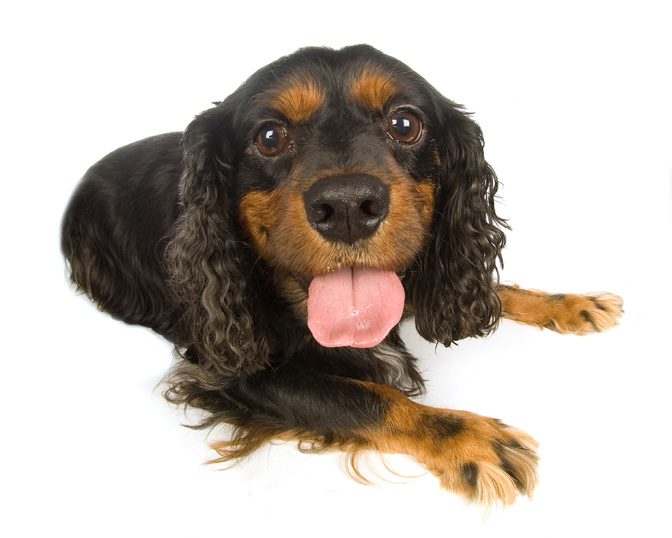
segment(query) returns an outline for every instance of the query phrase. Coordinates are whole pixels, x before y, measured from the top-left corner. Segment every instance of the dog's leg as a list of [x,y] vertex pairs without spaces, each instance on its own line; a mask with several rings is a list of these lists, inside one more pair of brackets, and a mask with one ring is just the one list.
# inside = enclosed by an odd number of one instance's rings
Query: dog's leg
[[416,403],[389,386],[332,376],[307,376],[305,372],[294,371],[290,372],[257,375],[234,391],[227,391],[227,401],[238,400],[250,417],[236,424],[239,430],[248,432],[231,442],[217,443],[214,447],[225,461],[251,452],[246,444],[251,442],[253,450],[260,445],[260,440],[271,432],[274,438],[299,441],[301,445],[322,450],[337,448],[350,453],[352,462],[361,450],[375,450],[385,453],[409,454],[425,465],[430,472],[438,477],[443,487],[484,505],[512,503],[518,494],[531,494],[536,484],[536,443],[529,435],[493,419],[467,412],[432,408]]
[[402,396],[393,389],[385,386],[369,386],[369,390],[377,391],[387,399],[388,409],[380,428],[370,430],[370,442],[378,451],[390,453],[408,453],[426,466],[431,473],[438,477],[442,486],[486,506],[499,503],[505,506],[511,504],[519,493],[530,496],[537,483],[537,442],[525,432],[508,426],[500,421],[464,411],[433,408],[416,403]]
[[514,286],[499,285],[497,290],[502,306],[502,316],[520,323],[548,329],[561,333],[583,335],[607,330],[618,324],[619,320],[623,313],[623,302],[621,298],[615,295],[607,293],[599,293],[583,295],[569,294],[551,294],[536,290],[527,290]]

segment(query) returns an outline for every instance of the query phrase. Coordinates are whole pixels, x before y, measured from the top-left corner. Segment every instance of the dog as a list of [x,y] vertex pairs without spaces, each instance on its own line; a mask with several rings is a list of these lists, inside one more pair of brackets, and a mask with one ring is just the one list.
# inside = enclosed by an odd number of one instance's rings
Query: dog
[[579,295],[553,294],[500,285],[498,272],[507,224],[495,213],[496,175],[484,159],[482,131],[461,106],[447,99],[407,66],[367,45],[339,49],[305,48],[261,68],[228,97],[196,117],[184,132],[160,135],[119,148],[90,168],[73,195],[62,223],[62,249],[74,284],[114,318],[150,328],[174,343],[179,355],[166,380],[166,399],[203,410],[205,419],[194,427],[232,426],[231,438],[214,444],[219,462],[237,461],[271,440],[295,440],[304,451],[343,450],[353,463],[362,450],[411,455],[439,479],[442,487],[484,505],[512,503],[519,495],[531,495],[537,481],[537,445],[531,436],[498,420],[459,410],[430,408],[411,399],[424,391],[423,379],[399,335],[399,322],[413,317],[417,331],[426,340],[447,346],[461,339],[491,334],[502,317],[564,333],[583,334],[606,330],[617,323],[622,311],[622,299],[612,294]]

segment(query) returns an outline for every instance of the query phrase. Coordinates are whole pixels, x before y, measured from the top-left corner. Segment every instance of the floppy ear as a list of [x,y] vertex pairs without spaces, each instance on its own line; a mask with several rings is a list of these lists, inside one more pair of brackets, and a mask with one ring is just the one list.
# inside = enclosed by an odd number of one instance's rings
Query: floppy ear
[[507,224],[495,214],[494,199],[498,186],[496,174],[484,160],[482,130],[456,105],[442,97],[442,124],[435,138],[439,146],[438,150],[442,168],[435,200],[435,211],[428,244],[419,261],[419,273],[412,280],[409,292],[411,302],[414,307],[417,330],[425,339],[447,345],[464,337],[482,336],[495,328],[501,312],[500,302],[494,288],[498,259],[501,263],[501,250],[506,242],[501,228]]
[[232,112],[225,102],[201,114],[189,125],[184,134],[184,169],[180,187],[183,210],[168,248],[167,259],[174,292],[184,312],[182,327],[183,339],[177,344],[186,347],[192,361],[194,352],[202,365],[213,368],[225,375],[254,372],[262,367],[268,358],[268,343],[262,326],[263,313],[252,309],[260,309],[259,290],[253,286],[251,252],[242,239],[234,205],[233,181],[235,172],[235,153],[233,145]]

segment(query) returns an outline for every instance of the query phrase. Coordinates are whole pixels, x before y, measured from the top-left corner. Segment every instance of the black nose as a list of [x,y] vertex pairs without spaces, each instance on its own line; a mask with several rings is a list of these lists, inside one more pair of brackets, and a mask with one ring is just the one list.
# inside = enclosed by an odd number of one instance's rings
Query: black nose
[[326,239],[350,244],[373,235],[388,214],[390,198],[388,188],[376,177],[366,174],[357,174],[328,177],[320,180],[310,187],[304,195],[304,202],[308,221]]

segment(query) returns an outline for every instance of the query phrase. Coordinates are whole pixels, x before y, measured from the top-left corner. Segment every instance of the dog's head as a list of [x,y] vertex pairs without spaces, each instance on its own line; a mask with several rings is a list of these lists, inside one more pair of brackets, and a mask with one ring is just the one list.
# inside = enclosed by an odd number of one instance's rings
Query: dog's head
[[256,362],[249,353],[268,354],[268,327],[274,323],[262,311],[266,296],[251,276],[260,265],[270,270],[281,298],[292,303],[293,311],[304,319],[321,345],[366,347],[378,344],[406,312],[415,316],[417,329],[424,338],[446,344],[490,331],[499,317],[499,302],[493,287],[493,273],[505,238],[493,204],[498,181],[484,159],[481,130],[457,105],[442,96],[420,76],[400,62],[364,45],[337,50],[305,48],[258,71],[231,96],[195,119],[184,134],[185,173],[182,182],[182,198],[185,209],[170,250],[175,281],[189,308],[194,344],[204,345],[201,354],[233,358],[229,369],[252,368]]

